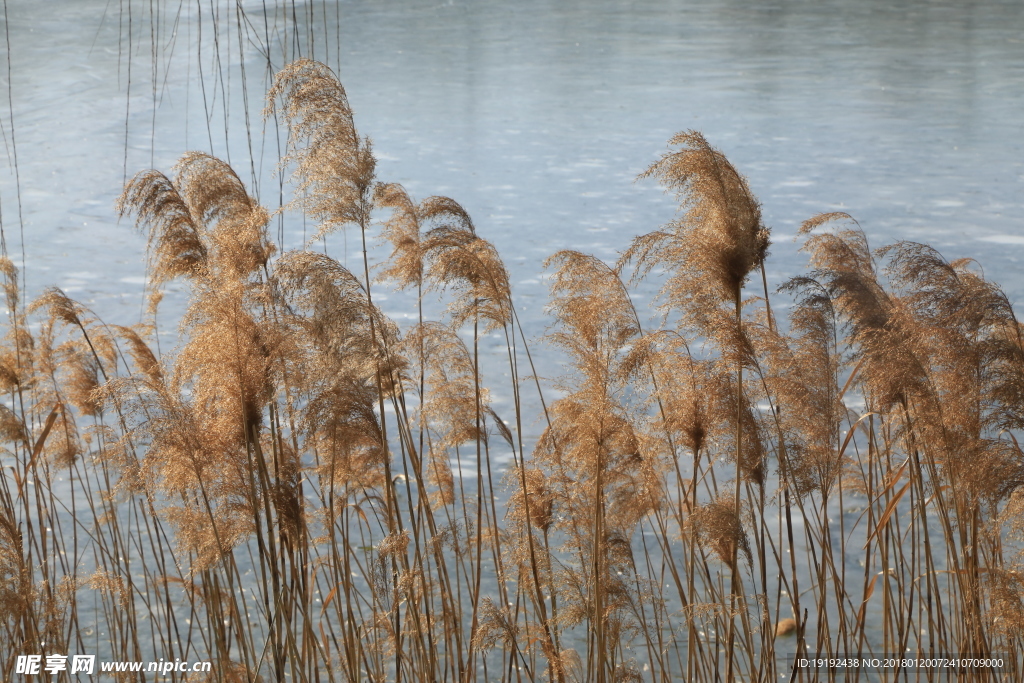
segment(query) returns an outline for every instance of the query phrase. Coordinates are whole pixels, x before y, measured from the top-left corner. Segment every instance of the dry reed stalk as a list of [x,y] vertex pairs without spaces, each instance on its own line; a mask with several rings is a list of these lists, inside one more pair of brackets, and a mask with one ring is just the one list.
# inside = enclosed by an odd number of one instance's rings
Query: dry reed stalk
[[[179,350],[162,357],[148,346],[152,328],[108,326],[57,289],[22,307],[14,265],[0,258],[9,317],[0,348],[0,433],[5,449],[0,488],[0,675],[9,679],[24,642],[85,651],[87,622],[109,634],[109,657],[142,661],[150,651],[217,660],[211,680],[479,680],[622,681],[777,677],[812,681],[813,672],[780,670],[778,655],[901,652],[1020,653],[1022,586],[1013,556],[1020,527],[1024,458],[1013,433],[1024,423],[1024,334],[1005,295],[966,261],[948,262],[924,244],[900,243],[874,253],[846,214],[823,214],[803,224],[811,268],[774,296],[793,296],[787,327],[775,319],[764,270],[769,235],[746,180],[696,132],[675,136],[672,150],[647,171],[681,199],[681,215],[663,229],[635,239],[620,260],[642,278],[664,265],[663,326],[646,332],[617,271],[592,256],[566,251],[552,256],[552,344],[572,361],[531,458],[523,436],[520,355],[508,271],[461,205],[442,196],[415,203],[400,185],[377,184],[370,142],[357,134],[344,89],[326,66],[301,60],[277,75],[267,108],[286,122],[300,208],[320,222],[318,235],[357,226],[364,246],[363,273],[355,275],[326,255],[301,250],[278,255],[266,232],[269,218],[228,165],[203,153],[186,154],[171,175],[146,171],[129,181],[118,205],[148,234],[153,309],[164,285],[184,279],[191,296]],[[372,302],[368,244],[374,206],[391,210],[379,236],[393,247],[390,259],[372,268],[380,279],[417,292],[416,324],[402,330]],[[504,334],[514,414],[506,425],[489,401],[500,389],[484,380],[483,334]],[[501,442],[512,449],[506,516],[498,505],[491,458]],[[435,290],[448,304],[444,323],[428,319],[423,294]],[[744,283],[760,267],[765,299],[743,302]],[[863,575],[845,566],[852,553],[863,558]]]

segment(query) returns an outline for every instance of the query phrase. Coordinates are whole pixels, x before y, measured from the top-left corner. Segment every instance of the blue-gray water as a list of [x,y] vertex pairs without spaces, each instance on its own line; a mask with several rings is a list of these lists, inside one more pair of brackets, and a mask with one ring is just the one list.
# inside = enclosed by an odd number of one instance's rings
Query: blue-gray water
[[[346,2],[310,5],[245,2],[176,3],[14,0],[6,6],[6,56],[0,51],[0,111],[5,143],[0,161],[0,208],[8,251],[25,273],[30,294],[55,284],[111,322],[129,324],[140,319],[144,278],[144,240],[116,217],[113,205],[126,176],[152,166],[166,171],[185,150],[205,150],[230,160],[268,208],[278,208],[278,135],[260,116],[268,81],[267,44],[273,71],[301,53],[324,60],[337,70],[349,94],[360,131],[374,138],[380,180],[401,182],[418,198],[441,193],[459,200],[473,216],[480,234],[496,244],[512,273],[517,305],[530,336],[545,331],[543,259],[560,248],[575,248],[612,260],[635,237],[671,219],[675,206],[654,183],[633,181],[665,148],[666,139],[682,129],[700,129],[748,178],[775,238],[767,276],[776,285],[805,267],[793,238],[800,222],[820,212],[842,210],[857,218],[876,247],[900,238],[930,242],[949,258],[972,257],[1018,302],[1024,302],[1022,203],[1024,178],[1024,3],[911,0],[734,2],[542,2]],[[299,247],[315,228],[292,213],[283,223],[284,247]],[[170,296],[163,310],[164,338],[173,347],[182,298]],[[338,233],[327,240],[333,255],[358,259],[357,238]],[[537,353],[541,374],[557,374],[557,362]]]
[[[633,183],[678,130],[698,128],[746,174],[775,236],[769,276],[778,283],[804,266],[792,238],[798,223],[819,212],[844,209],[858,219],[876,246],[895,239],[927,240],[949,257],[972,256],[1017,300],[1024,300],[1024,280],[1017,271],[1024,244],[1020,221],[1024,172],[1024,5],[1016,2],[609,2],[352,2],[276,7],[249,1],[241,17],[232,3],[168,3],[61,1],[8,3],[9,64],[13,130],[1,88],[5,150],[0,178],[0,205],[8,246],[19,266],[23,247],[30,291],[53,284],[92,304],[101,315],[127,323],[139,318],[144,243],[112,210],[125,175],[153,166],[165,170],[186,150],[199,149],[229,158],[247,181],[257,178],[261,201],[277,208],[277,137],[265,133],[260,113],[267,84],[267,63],[256,47],[269,43],[275,70],[301,51],[337,67],[356,113],[357,126],[375,140],[381,180],[403,182],[416,197],[448,194],[468,208],[481,234],[495,242],[508,262],[526,318],[536,333],[546,290],[538,278],[544,257],[566,246],[613,258],[634,235],[652,230],[673,216],[673,204],[653,182]],[[305,225],[291,216],[285,246],[300,246]],[[13,171],[12,140],[17,143],[23,241]],[[339,234],[329,246],[337,254],[357,251]],[[245,91],[239,55],[239,24],[243,34]]]

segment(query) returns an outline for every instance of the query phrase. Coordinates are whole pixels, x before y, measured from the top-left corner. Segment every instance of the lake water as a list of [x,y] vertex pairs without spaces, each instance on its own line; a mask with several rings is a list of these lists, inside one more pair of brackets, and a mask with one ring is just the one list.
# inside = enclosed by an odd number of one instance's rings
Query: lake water
[[[278,181],[270,175],[278,159],[278,139],[259,118],[269,77],[265,44],[274,70],[302,52],[334,66],[348,91],[360,130],[374,139],[381,180],[403,182],[415,197],[448,194],[468,208],[482,235],[496,243],[513,273],[518,301],[532,332],[541,333],[541,260],[559,248],[576,248],[613,260],[634,235],[652,230],[673,216],[674,205],[653,182],[633,183],[677,130],[700,129],[748,178],[775,236],[768,276],[777,284],[804,266],[792,239],[798,223],[821,211],[846,210],[859,220],[876,247],[898,238],[928,241],[949,257],[972,256],[1019,301],[1024,300],[1022,206],[1024,195],[1024,5],[1014,2],[901,1],[647,2],[397,2],[307,4],[248,2],[165,3],[60,0],[7,3],[8,62],[0,95],[5,147],[0,182],[0,207],[10,254],[25,267],[30,292],[57,285],[116,323],[138,320],[144,271],[144,240],[116,218],[113,205],[125,178],[149,166],[166,170],[184,151],[198,149],[228,158],[271,210],[279,205]],[[285,226],[285,247],[298,247],[307,227],[293,216]],[[340,234],[328,245],[334,254],[358,254]],[[15,185],[12,143],[16,143],[20,190]]]
[[[910,0],[721,2],[654,1],[387,2],[287,3],[242,2],[164,3],[90,0],[14,1],[7,3],[0,99],[4,149],[0,158],[0,208],[8,252],[24,272],[31,295],[55,284],[111,322],[129,325],[140,320],[145,279],[144,239],[115,215],[114,203],[126,178],[150,166],[167,171],[185,150],[203,150],[228,159],[271,211],[280,205],[279,134],[259,116],[271,73],[302,53],[335,67],[347,89],[359,129],[374,139],[380,180],[403,183],[414,196],[449,195],[467,207],[481,235],[495,243],[512,273],[516,302],[529,336],[544,334],[546,292],[541,261],[558,249],[573,248],[613,261],[634,236],[654,229],[674,216],[674,205],[653,182],[633,182],[678,130],[698,129],[746,175],[774,235],[768,280],[777,285],[805,267],[794,236],[800,222],[820,212],[843,210],[857,218],[876,247],[901,238],[929,242],[950,258],[970,256],[1018,302],[1024,302],[1024,210],[1024,3]],[[299,248],[315,228],[292,213],[278,228],[285,248]],[[171,295],[162,310],[163,338],[173,347],[183,298]],[[358,238],[338,233],[327,240],[332,254],[357,264]],[[557,360],[540,352],[540,374],[558,374]]]

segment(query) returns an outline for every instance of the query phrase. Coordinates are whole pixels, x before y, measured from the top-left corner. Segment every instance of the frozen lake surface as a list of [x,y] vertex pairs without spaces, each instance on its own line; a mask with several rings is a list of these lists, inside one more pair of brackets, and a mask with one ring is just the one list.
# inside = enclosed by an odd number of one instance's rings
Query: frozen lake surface
[[[818,212],[844,210],[858,219],[876,247],[896,239],[926,240],[950,258],[971,256],[1018,301],[1024,301],[1022,205],[1024,169],[1024,6],[1016,2],[766,2],[498,2],[260,3],[160,3],[62,0],[8,3],[9,69],[1,69],[12,108],[2,107],[6,165],[0,181],[0,206],[9,253],[25,270],[30,293],[56,284],[112,322],[135,323],[141,314],[144,242],[112,208],[125,178],[150,166],[166,171],[186,150],[203,150],[228,159],[271,211],[279,206],[278,137],[260,116],[269,76],[265,45],[274,71],[301,53],[326,61],[341,74],[361,132],[374,138],[380,180],[402,182],[416,198],[447,194],[467,207],[482,235],[496,244],[513,273],[515,292],[531,335],[543,333],[541,261],[559,248],[575,248],[613,260],[634,235],[650,231],[672,217],[675,207],[653,182],[633,183],[677,130],[699,129],[747,175],[774,235],[768,277],[777,284],[805,266],[792,238],[799,223]],[[284,225],[285,247],[298,248],[313,229],[291,214]],[[329,239],[332,254],[357,258],[357,245],[340,234]],[[162,320],[177,318],[172,297]],[[20,194],[13,174],[16,143]]]
[[[653,230],[673,217],[675,206],[654,182],[633,182],[666,148],[667,138],[684,129],[698,129],[748,177],[774,235],[767,278],[775,286],[806,268],[794,237],[801,222],[820,212],[845,211],[857,218],[875,247],[903,238],[931,243],[948,258],[971,257],[1019,304],[1024,304],[1024,192],[1024,3],[908,0],[723,2],[648,0],[633,2],[446,2],[409,1],[306,3],[239,2],[165,3],[135,0],[24,0],[7,2],[0,100],[4,147],[0,173],[0,217],[9,254],[24,274],[30,296],[56,285],[112,323],[131,324],[141,320],[145,285],[144,238],[116,216],[114,204],[126,179],[147,167],[167,171],[186,150],[207,151],[228,160],[270,211],[288,195],[275,172],[282,145],[278,130],[260,117],[271,74],[298,56],[312,56],[333,66],[346,86],[360,132],[373,138],[380,181],[403,183],[416,199],[447,194],[466,206],[482,236],[496,244],[513,276],[513,292],[528,336],[545,332],[543,260],[558,249],[575,248],[613,262],[634,236]],[[273,227],[282,248],[300,248],[316,228],[291,212]],[[162,338],[173,348],[184,297],[179,291],[161,309]],[[327,239],[331,254],[355,267],[360,259],[358,236],[339,233]],[[535,352],[541,376],[559,374],[557,358]],[[403,318],[402,299],[379,298],[386,313]],[[649,299],[654,283],[638,292],[639,303]]]

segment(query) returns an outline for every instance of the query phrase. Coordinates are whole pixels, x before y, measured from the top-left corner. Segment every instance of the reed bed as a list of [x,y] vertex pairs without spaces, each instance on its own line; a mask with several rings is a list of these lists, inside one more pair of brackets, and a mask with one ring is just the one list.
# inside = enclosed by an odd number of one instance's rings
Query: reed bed
[[[279,253],[267,232],[271,217],[226,162],[189,152],[170,173],[143,170],[126,185],[118,207],[149,238],[150,319],[132,327],[105,323],[57,289],[23,307],[13,263],[0,260],[8,317],[0,357],[2,465],[0,480],[0,679],[13,680],[18,655],[80,652],[111,660],[210,660],[215,681],[533,681],[1018,680],[1024,624],[1024,583],[1018,550],[1024,518],[1024,457],[1016,436],[1024,425],[1024,334],[1005,295],[970,261],[948,261],[927,245],[903,242],[872,251],[854,218],[836,213],[812,217],[800,229],[809,268],[774,293],[765,284],[770,234],[745,178],[697,132],[680,133],[645,174],[679,199],[677,218],[625,245],[617,264],[569,250],[549,258],[551,333],[540,342],[523,336],[503,261],[457,201],[446,197],[411,198],[402,187],[377,178],[371,142],[358,133],[344,88],[324,64],[300,59],[276,74],[265,113],[286,125],[290,139],[281,170],[291,175],[297,199],[280,210],[316,220],[318,237],[344,230],[360,239],[363,260],[355,272],[313,248]],[[877,657],[909,653],[1004,658],[1005,669],[815,670],[794,665],[794,657]],[[151,347],[162,289],[183,282],[190,292],[178,349],[159,354]],[[532,365],[530,344],[565,358],[566,376],[552,380],[547,400]],[[391,287],[411,291],[418,308],[399,326],[373,302]],[[634,308],[630,288],[647,279],[661,285],[653,322]],[[497,335],[507,367],[484,377],[481,357]],[[540,439],[527,439],[531,414],[543,414]],[[438,297],[447,309],[429,320],[423,303]],[[380,242],[392,253],[378,264],[369,256]],[[511,452],[511,463],[499,468],[495,454]]]

